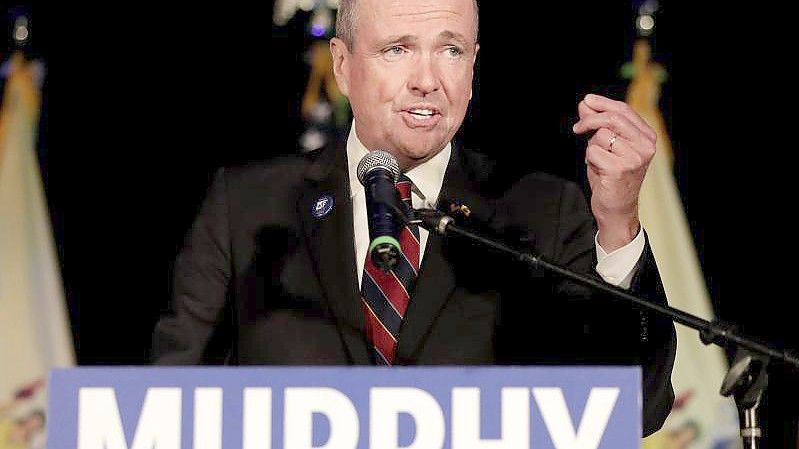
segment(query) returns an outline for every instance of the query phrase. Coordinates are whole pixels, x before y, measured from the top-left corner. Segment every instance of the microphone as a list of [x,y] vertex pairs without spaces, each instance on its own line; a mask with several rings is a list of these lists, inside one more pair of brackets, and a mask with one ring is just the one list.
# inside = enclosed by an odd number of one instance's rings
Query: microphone
[[399,166],[395,158],[390,153],[380,150],[375,150],[368,153],[359,163],[357,169],[357,177],[365,189],[370,242],[368,252],[374,265],[386,272],[395,267],[400,256],[400,244],[398,240],[399,231],[401,227],[395,215],[395,211],[400,211],[400,201],[398,192],[395,185],[400,174]]

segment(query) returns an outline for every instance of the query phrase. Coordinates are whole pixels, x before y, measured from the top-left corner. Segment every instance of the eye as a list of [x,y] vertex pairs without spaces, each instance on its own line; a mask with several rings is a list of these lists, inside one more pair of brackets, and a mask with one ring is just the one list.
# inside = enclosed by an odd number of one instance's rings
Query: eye
[[393,45],[383,50],[383,55],[385,59],[390,60],[396,60],[403,56],[406,52],[406,49],[404,47],[397,45]]
[[449,46],[451,47],[447,47],[446,52],[447,56],[454,58],[458,58],[464,54],[464,50],[459,47],[455,46]]

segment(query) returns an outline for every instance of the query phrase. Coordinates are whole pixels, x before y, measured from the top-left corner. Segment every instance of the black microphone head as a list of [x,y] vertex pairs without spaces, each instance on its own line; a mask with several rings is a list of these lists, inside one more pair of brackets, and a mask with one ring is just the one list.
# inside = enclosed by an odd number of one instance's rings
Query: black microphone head
[[391,154],[382,150],[375,150],[370,152],[362,158],[357,167],[357,175],[360,182],[364,185],[367,174],[376,169],[381,169],[389,172],[392,176],[394,182],[396,183],[400,175],[400,170],[396,158]]

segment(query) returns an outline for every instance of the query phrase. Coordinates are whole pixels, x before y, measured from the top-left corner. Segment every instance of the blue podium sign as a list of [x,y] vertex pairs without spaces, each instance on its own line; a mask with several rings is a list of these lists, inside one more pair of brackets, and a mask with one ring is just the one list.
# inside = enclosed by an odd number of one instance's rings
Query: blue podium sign
[[641,423],[640,369],[636,367],[452,367],[442,368],[316,367],[260,368],[86,368],[55,370],[50,377],[49,449],[368,449],[530,449],[623,449],[640,447]]

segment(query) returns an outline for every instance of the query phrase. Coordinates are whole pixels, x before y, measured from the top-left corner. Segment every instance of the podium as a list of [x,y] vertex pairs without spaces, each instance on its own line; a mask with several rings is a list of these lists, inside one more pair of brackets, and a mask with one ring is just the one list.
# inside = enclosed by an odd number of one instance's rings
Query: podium
[[104,368],[100,367],[53,370],[50,380],[48,448],[53,449],[395,449],[403,448],[424,449],[618,449],[639,448],[641,436],[641,376],[639,367],[493,367],[334,367]]

